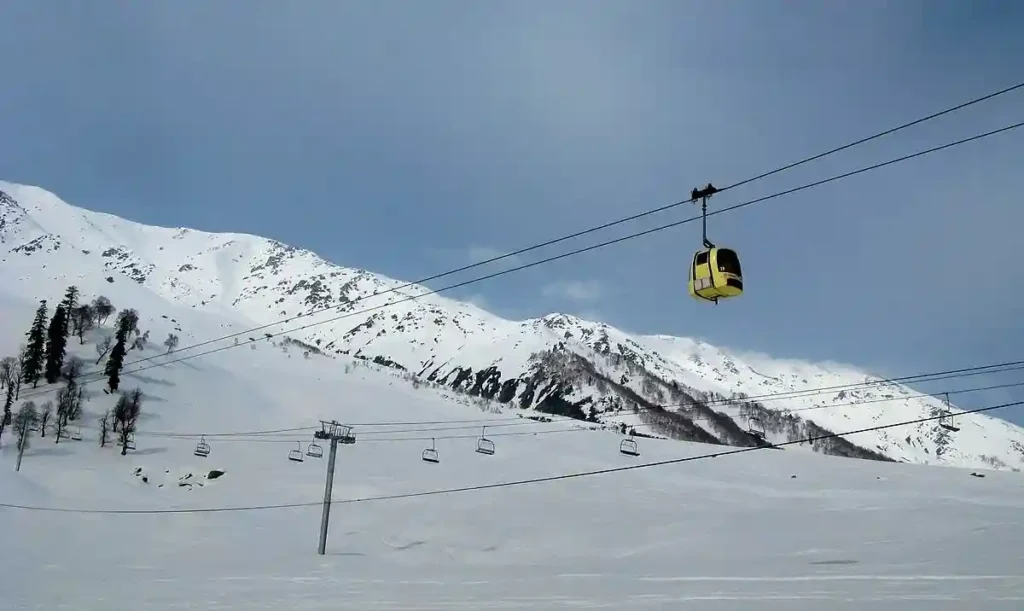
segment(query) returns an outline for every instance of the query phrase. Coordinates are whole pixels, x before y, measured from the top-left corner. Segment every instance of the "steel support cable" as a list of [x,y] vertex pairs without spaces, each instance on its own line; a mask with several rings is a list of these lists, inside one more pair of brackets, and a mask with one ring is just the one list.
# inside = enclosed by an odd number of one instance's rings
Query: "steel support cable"
[[[763,403],[775,400],[801,399],[840,391],[869,390],[877,386],[938,381],[1017,371],[1024,369],[1024,360],[1007,362],[956,369],[816,388],[733,398],[693,401],[623,409],[630,412],[662,411],[668,408],[684,408],[696,406],[735,405],[751,402]],[[456,427],[416,429],[405,431],[380,431],[379,433],[420,432],[488,427],[517,426],[523,424],[537,424],[541,422],[527,416],[518,415],[506,418],[391,422],[390,421],[355,423],[348,426],[405,426],[435,424],[468,424]],[[319,426],[311,426],[213,433],[136,430],[135,435],[149,437],[187,439],[212,438],[249,437],[318,430]],[[1014,387],[1021,384],[1010,383],[975,389],[929,393],[885,400],[910,400],[926,397],[935,398],[939,395]],[[796,412],[840,406],[844,403],[791,409],[783,408],[786,412]],[[554,423],[586,422],[571,418],[554,418],[550,415],[544,414]],[[99,430],[96,426],[76,425],[84,430]],[[360,431],[360,435],[378,433],[377,431]]]
[[[735,448],[712,453],[610,468],[494,483],[407,493],[350,498],[332,501],[332,505],[352,504],[395,500],[452,494],[503,488],[532,484],[547,483],[684,463],[713,458],[820,441],[863,433],[889,429],[943,419],[946,416],[932,416],[923,418],[863,428],[844,432],[813,436],[767,446]],[[0,503],[0,508],[53,512],[87,514],[127,514],[141,515],[219,513],[322,506],[322,501],[311,502],[225,507],[168,509],[86,509],[34,506],[10,503]],[[962,411],[958,415],[991,411],[1024,405],[1024,400]]]
[[[440,431],[479,429],[480,426],[452,427],[398,430],[390,431],[360,431],[357,435],[361,443],[419,441],[480,438],[480,434],[406,437],[365,437],[369,435],[390,435],[420,433],[431,433]],[[612,422],[598,423],[572,419],[551,422],[529,421],[525,418],[519,418],[520,422],[503,426],[520,426],[529,425],[544,426],[552,424],[573,424],[572,428],[568,428],[508,433],[490,433],[486,437],[518,436],[583,431],[614,431],[620,424]],[[851,408],[882,403],[891,403],[909,400],[905,397],[884,398],[879,398],[782,410],[781,415],[826,409]],[[269,443],[292,444],[306,442],[310,440],[280,435],[238,435],[218,438],[218,443]],[[1019,387],[1024,386],[1024,381],[963,389],[943,391],[922,396],[934,398],[944,395],[964,394]],[[139,436],[154,438],[194,441],[210,435],[195,434],[166,436],[148,434]],[[623,414],[610,414],[613,418],[620,415],[629,416],[647,412],[658,413],[651,408],[640,407],[637,411],[625,410]],[[631,429],[670,425],[671,422],[625,424]],[[697,421],[704,419],[685,412],[673,412]],[[97,430],[94,426],[81,429]]]
[[[291,328],[278,334],[288,334],[389,307],[534,267],[581,254],[700,220],[703,216],[696,216],[659,226],[536,261],[407,297],[394,301]],[[707,217],[732,211],[885,167],[891,165],[1023,127],[1024,121],[914,153],[913,153],[782,191],[709,212]],[[193,359],[254,343],[229,345],[121,372],[122,376]],[[24,394],[25,398],[35,397],[53,389],[40,390]],[[80,381],[81,385],[103,380],[103,377]],[[82,375],[103,375],[97,371]]]

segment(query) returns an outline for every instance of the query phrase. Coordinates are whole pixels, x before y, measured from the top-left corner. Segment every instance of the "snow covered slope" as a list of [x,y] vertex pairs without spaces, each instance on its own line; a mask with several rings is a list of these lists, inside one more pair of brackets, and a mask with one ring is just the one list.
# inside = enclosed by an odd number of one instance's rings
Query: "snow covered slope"
[[[506,321],[472,305],[425,293],[425,289],[364,271],[334,265],[309,252],[256,236],[153,227],[78,208],[39,188],[0,182],[0,279],[4,291],[28,300],[58,294],[67,284],[78,284],[86,294],[104,293],[118,304],[133,304],[144,316],[202,312],[205,327],[186,329],[181,336],[182,355],[282,333],[332,354],[371,360],[418,379],[516,407],[601,422],[624,423],[642,433],[707,443],[752,446],[761,442],[747,432],[753,417],[765,428],[767,441],[775,443],[937,415],[943,403],[897,384],[869,385],[878,379],[855,369],[740,355],[685,338],[632,335],[609,326],[560,314],[524,321]],[[950,433],[933,422],[812,444],[815,451],[848,456],[972,467],[1020,469],[1024,464],[1024,429],[980,413],[958,418],[959,432]],[[299,316],[290,322],[189,351],[188,344]],[[809,394],[804,391],[845,385],[859,386]]]
[[[9,427],[0,442],[0,608],[98,611],[231,610],[412,610],[699,609],[768,611],[1019,610],[1024,603],[1023,490],[1019,473],[989,471],[983,479],[963,470],[855,460],[770,449],[677,464],[501,488],[383,500],[376,497],[468,487],[704,455],[721,446],[669,440],[639,439],[640,457],[619,454],[620,435],[578,421],[532,422],[523,410],[489,401],[482,411],[454,390],[407,382],[399,371],[346,356],[302,355],[261,343],[122,376],[122,389],[141,388],[144,400],[135,449],[122,456],[116,444],[100,448],[96,419],[115,402],[98,384],[87,385],[84,415],[71,426],[83,439],[67,440],[32,433],[19,472],[13,471],[17,451]],[[180,327],[182,335],[214,333],[226,323],[218,314],[149,296],[142,285],[115,279],[114,305],[136,307],[155,339]],[[317,419],[335,418],[355,425],[357,443],[339,447],[327,554],[316,555],[326,460],[288,461],[289,449],[307,449]],[[29,298],[0,294],[0,352],[11,353],[36,303]],[[69,348],[92,363],[96,341],[111,331],[109,322]],[[128,359],[173,360],[154,341]],[[489,457],[473,451],[484,424],[497,450]],[[438,465],[420,460],[432,437],[441,456]],[[192,453],[204,433],[212,451],[205,459]],[[32,295],[56,301],[63,290]],[[33,395],[38,404],[53,396]]]

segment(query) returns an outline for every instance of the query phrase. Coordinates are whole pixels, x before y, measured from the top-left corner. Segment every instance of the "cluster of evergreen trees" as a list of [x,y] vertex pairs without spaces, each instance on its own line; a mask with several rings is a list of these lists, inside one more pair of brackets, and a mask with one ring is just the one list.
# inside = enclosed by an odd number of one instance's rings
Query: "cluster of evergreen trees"
[[[55,443],[70,436],[67,432],[68,424],[81,416],[84,395],[80,378],[83,374],[83,362],[76,357],[67,358],[67,342],[72,335],[78,337],[80,345],[84,345],[86,332],[103,325],[116,311],[113,336],[107,335],[95,345],[98,354],[97,365],[110,353],[102,370],[110,393],[117,391],[120,385],[120,375],[127,352],[145,348],[150,333],[139,333],[139,312],[129,308],[117,311],[108,298],[100,295],[90,303],[79,303],[79,288],[70,285],[50,318],[47,299],[41,300],[18,356],[0,359],[0,390],[5,390],[3,414],[0,418],[0,440],[6,426],[15,425],[20,450],[28,443],[27,432],[37,429],[44,438],[48,427],[54,430]],[[126,453],[128,442],[133,437],[143,398],[141,390],[135,389],[121,393],[112,412],[108,411],[100,419],[100,445],[105,447],[110,431],[118,433],[122,456]],[[38,407],[30,400],[23,403],[16,414],[12,414],[12,407],[20,398],[21,387],[29,384],[36,389],[41,379],[50,384],[65,384],[56,391],[55,402],[48,400]],[[164,343],[169,352],[177,345],[178,339],[172,333]],[[94,376],[101,373],[98,369],[87,373]]]

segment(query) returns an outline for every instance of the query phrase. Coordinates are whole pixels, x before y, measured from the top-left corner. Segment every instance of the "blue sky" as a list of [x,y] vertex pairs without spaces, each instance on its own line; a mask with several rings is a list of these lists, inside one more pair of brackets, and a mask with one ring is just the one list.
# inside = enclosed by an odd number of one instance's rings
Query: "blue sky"
[[[332,261],[410,280],[684,198],[709,180],[721,186],[1017,82],[1024,74],[1024,3],[915,0],[688,2],[394,1],[211,2],[182,0],[162,3],[3,3],[0,72],[5,80],[0,102],[0,175],[7,180],[42,185],[72,203],[147,223],[255,233],[314,250]],[[780,356],[852,363],[888,376],[1024,359],[1024,274],[1017,244],[1022,224],[1024,133],[1012,133],[710,219],[711,239],[741,252],[748,293],[716,308],[690,300],[685,287],[688,261],[701,239],[697,223],[461,289],[453,294],[515,319],[559,311],[600,319],[631,331],[700,337],[714,344]],[[711,206],[724,206],[1024,119],[1023,91],[720,195]],[[523,261],[689,216],[697,210],[683,207],[573,243],[525,255]],[[1023,392],[962,395],[964,407],[1024,397]],[[923,391],[1014,380],[994,376],[934,384]],[[467,279],[491,266],[434,283]],[[1024,423],[1024,409],[1007,416]]]

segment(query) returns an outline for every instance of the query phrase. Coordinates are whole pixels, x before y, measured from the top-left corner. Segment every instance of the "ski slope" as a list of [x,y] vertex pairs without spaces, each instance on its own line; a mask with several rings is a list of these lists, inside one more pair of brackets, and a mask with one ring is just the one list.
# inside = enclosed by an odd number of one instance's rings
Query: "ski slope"
[[[146,396],[134,450],[121,457],[117,446],[98,447],[95,420],[115,399],[90,384],[80,441],[32,438],[19,472],[14,473],[15,449],[9,430],[0,447],[0,503],[77,510],[178,511],[182,513],[80,513],[1,507],[0,609],[163,610],[188,608],[229,610],[584,609],[877,609],[1024,609],[1024,480],[1018,472],[986,471],[981,479],[964,470],[846,459],[786,450],[766,450],[574,479],[411,498],[372,501],[359,499],[499,483],[721,452],[722,446],[640,438],[640,458],[618,454],[620,435],[572,420],[536,424],[493,402],[481,408],[453,391],[414,386],[389,369],[356,364],[349,356],[310,357],[261,343],[122,376],[122,390],[139,386]],[[339,448],[327,555],[316,554],[326,462],[308,457],[301,463],[287,461],[287,451],[313,441],[308,431],[239,435],[244,432],[314,426],[320,418],[355,424],[357,443]],[[138,307],[156,341],[176,325],[201,335],[223,325],[216,312],[184,312],[147,316],[147,303],[117,305]],[[6,355],[16,348],[35,303],[0,293],[0,347]],[[473,452],[482,425],[497,449],[492,457]],[[434,437],[441,463],[429,465],[419,457]],[[303,507],[188,512],[193,509],[254,507],[296,503]],[[168,360],[155,340],[143,354],[155,364]],[[213,449],[206,459],[191,453],[203,433]],[[69,346],[89,361],[93,342],[111,323],[82,347],[73,339]],[[225,471],[217,480],[203,477],[213,468]]]
[[[559,313],[524,321],[504,320],[473,305],[426,293],[426,288],[328,262],[314,253],[258,236],[150,226],[73,206],[45,189],[0,181],[0,288],[26,301],[57,297],[73,282],[87,295],[106,294],[119,307],[136,307],[158,343],[167,335],[160,325],[166,320],[190,321],[180,326],[181,347],[239,332],[241,342],[283,332],[333,355],[376,359],[458,391],[498,398],[509,405],[541,410],[550,398],[583,411],[595,408],[594,418],[606,423],[625,422],[657,435],[668,433],[629,415],[632,405],[676,407],[700,402],[713,393],[726,398],[741,393],[752,397],[789,393],[789,397],[763,400],[770,442],[783,443],[813,436],[812,425],[835,433],[939,415],[943,401],[897,384],[862,385],[884,381],[852,367],[785,360],[727,350],[687,338],[639,335]],[[990,413],[960,415],[957,434],[948,434],[934,419],[897,431],[883,430],[848,440],[895,461],[977,468],[1024,469],[1024,430]],[[701,433],[728,445],[749,445],[747,417],[734,402],[710,405],[733,420],[737,434],[726,434],[705,420],[691,422]],[[538,367],[538,355],[571,355],[579,366],[601,375],[574,375]],[[799,392],[848,385],[863,386],[807,395]],[[974,408],[978,403],[969,395],[953,395]],[[17,319],[27,328],[31,306]],[[947,390],[955,383],[939,382],[936,391]],[[228,339],[207,348],[231,347]],[[974,378],[981,387],[992,379]]]

